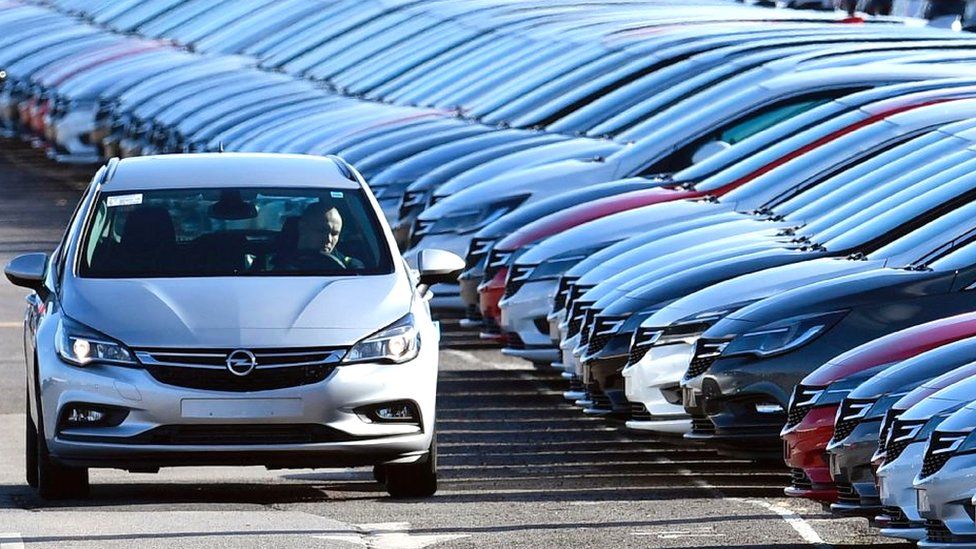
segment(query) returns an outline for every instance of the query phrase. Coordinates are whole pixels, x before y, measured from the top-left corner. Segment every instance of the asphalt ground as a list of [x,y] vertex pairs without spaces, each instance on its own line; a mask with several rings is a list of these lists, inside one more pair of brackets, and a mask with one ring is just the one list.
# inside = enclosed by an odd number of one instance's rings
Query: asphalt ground
[[[701,446],[625,434],[599,419],[587,418],[562,398],[563,382],[554,372],[542,372],[492,350],[458,344],[442,350],[438,405],[441,490],[432,499],[397,501],[389,499],[368,469],[267,471],[256,467],[165,469],[155,475],[103,470],[92,471],[92,496],[85,500],[48,503],[37,498],[23,480],[24,382],[21,323],[25,292],[3,281],[0,285],[0,549],[27,547],[186,547],[414,548],[525,547],[537,548],[714,547],[861,547],[883,543],[890,547],[911,547],[879,536],[861,519],[833,519],[816,504],[782,496],[787,472],[779,466],[725,458]],[[0,140],[0,264],[21,252],[52,250],[93,167],[62,167],[49,162],[42,153],[16,140]]]

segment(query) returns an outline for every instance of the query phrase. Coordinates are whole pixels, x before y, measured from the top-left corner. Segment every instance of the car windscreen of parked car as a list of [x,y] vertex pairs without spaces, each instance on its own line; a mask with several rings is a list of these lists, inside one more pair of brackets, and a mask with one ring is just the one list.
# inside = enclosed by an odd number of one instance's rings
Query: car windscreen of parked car
[[96,278],[198,277],[207,276],[336,276],[384,274],[393,272],[391,254],[379,223],[362,189],[276,188],[243,187],[202,189],[196,188],[107,193],[100,195],[84,232],[78,264],[79,276]]

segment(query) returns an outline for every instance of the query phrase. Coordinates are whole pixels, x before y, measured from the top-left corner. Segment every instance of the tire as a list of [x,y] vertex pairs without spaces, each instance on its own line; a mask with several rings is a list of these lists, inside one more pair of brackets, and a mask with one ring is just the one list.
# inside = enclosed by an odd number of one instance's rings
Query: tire
[[427,457],[418,462],[407,464],[390,464],[382,467],[385,471],[386,489],[390,496],[394,498],[420,498],[432,496],[437,490],[437,458],[436,435],[431,443]]
[[[46,500],[67,499],[77,499],[87,497],[90,489],[88,469],[61,465],[51,458],[43,434],[43,420],[38,406],[40,420],[33,430],[33,456],[29,457],[36,465],[36,485],[33,485],[41,498]],[[28,413],[28,424],[32,423]],[[28,482],[32,476],[28,472]],[[28,457],[31,453],[28,446]]]
[[38,437],[36,427],[31,416],[29,390],[26,396],[26,426],[25,431],[26,435],[25,440],[25,474],[28,485],[35,489],[38,487],[37,442]]

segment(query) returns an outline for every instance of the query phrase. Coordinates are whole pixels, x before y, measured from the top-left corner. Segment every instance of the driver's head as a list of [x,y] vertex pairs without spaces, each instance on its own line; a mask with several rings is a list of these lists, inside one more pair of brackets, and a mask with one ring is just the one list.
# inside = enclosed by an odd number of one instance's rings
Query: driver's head
[[334,206],[320,202],[316,202],[306,207],[299,220],[298,227],[299,236],[298,243],[298,248],[304,250],[313,250],[325,253],[331,253],[338,243],[343,223],[342,217]]

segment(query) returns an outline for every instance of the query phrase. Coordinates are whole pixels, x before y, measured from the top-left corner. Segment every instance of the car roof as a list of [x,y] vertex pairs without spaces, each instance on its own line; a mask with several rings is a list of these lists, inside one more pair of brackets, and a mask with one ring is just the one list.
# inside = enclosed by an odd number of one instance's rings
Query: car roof
[[333,157],[256,153],[205,153],[162,155],[128,158],[109,166],[108,174],[102,190],[106,192],[181,188],[248,187],[294,187],[359,188],[360,184],[346,163]]

